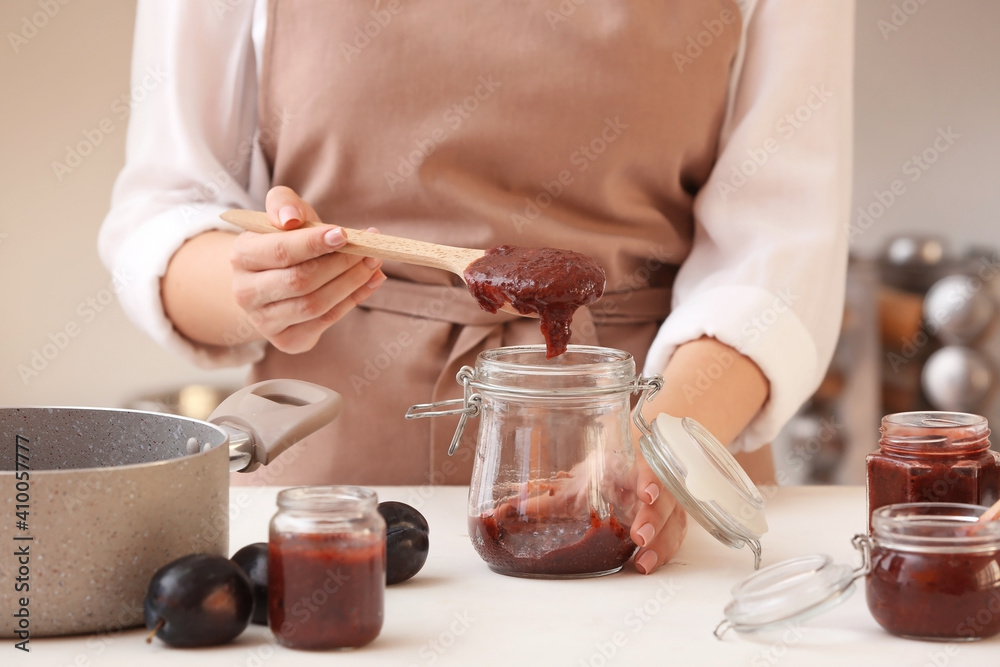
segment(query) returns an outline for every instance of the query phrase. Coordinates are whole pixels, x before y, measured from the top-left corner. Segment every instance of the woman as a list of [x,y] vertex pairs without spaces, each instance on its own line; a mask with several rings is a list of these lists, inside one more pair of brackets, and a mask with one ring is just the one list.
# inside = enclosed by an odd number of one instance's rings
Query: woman
[[[134,321],[164,345],[203,365],[253,363],[252,378],[298,377],[326,384],[344,394],[349,407],[337,422],[260,473],[266,483],[467,484],[472,458],[468,442],[450,459],[444,454],[455,422],[402,419],[408,405],[459,395],[454,373],[486,348],[541,340],[536,321],[481,312],[456,277],[437,270],[373,261],[335,252],[346,242],[340,229],[297,229],[305,219],[465,247],[558,246],[593,255],[609,274],[604,299],[574,317],[573,342],[623,348],[649,373],[662,373],[667,383],[646,410],[696,418],[736,451],[760,451],[817,385],[832,355],[842,310],[849,189],[853,7],[846,2],[733,1],[476,3],[390,2],[139,3],[133,75],[160,67],[166,81],[132,112],[126,160],[99,243],[105,263],[137,277],[121,299]],[[687,531],[684,513],[643,464],[638,488],[643,505],[632,527],[638,570],[649,573],[671,558]],[[265,208],[282,234],[240,234],[217,216],[228,208]]]

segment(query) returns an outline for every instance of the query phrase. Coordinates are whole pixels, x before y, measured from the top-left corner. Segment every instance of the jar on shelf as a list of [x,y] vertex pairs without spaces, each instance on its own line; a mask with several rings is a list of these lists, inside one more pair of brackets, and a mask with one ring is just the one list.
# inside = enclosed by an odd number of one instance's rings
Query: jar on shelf
[[[408,418],[453,414],[462,415],[452,445],[453,452],[469,417],[479,417],[479,432],[468,506],[468,530],[474,549],[493,571],[507,575],[542,578],[573,578],[601,576],[619,571],[637,549],[629,533],[639,505],[636,487],[635,453],[630,415],[632,394],[639,394],[640,404],[662,385],[662,377],[637,378],[634,360],[629,353],[611,348],[571,345],[565,354],[547,360],[544,345],[495,348],[479,354],[475,367],[464,367],[457,376],[466,391],[463,399],[411,407]],[[697,520],[714,522],[707,528],[731,547],[750,544],[759,558],[759,535],[767,529],[762,517],[763,499],[729,453],[696,422],[661,415],[652,426],[639,419],[644,454],[657,475]],[[685,477],[697,480],[695,492],[685,493]]]
[[854,535],[853,544],[861,552],[862,566],[855,568],[833,562],[829,555],[813,554],[769,566],[752,575],[733,589],[733,599],[725,609],[725,619],[715,630],[719,638],[730,628],[745,634],[779,630],[823,612],[847,599],[855,588],[855,581],[864,577],[867,604],[873,619],[889,633],[905,638],[957,642],[983,639],[1000,633],[1000,521],[976,522],[987,507],[955,503],[905,503],[879,508],[873,514],[871,535]]
[[967,413],[930,411],[898,413],[883,416],[878,450],[867,456],[867,494],[869,525],[873,511],[890,504],[918,502],[945,502],[989,505],[996,501],[999,476],[998,453],[990,450],[989,429],[985,417]]
[[386,572],[386,524],[377,509],[377,496],[373,490],[351,486],[312,486],[291,488],[279,492],[277,499],[278,510],[270,522],[268,568],[268,622],[279,644],[290,648],[315,650],[353,648],[371,643],[382,629]]

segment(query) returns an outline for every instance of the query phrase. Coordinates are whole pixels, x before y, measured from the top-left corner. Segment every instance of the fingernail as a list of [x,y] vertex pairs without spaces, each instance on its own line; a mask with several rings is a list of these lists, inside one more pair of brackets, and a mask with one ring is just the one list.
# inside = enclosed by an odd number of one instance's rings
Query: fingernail
[[656,501],[659,495],[659,489],[658,485],[654,483],[650,483],[644,490],[648,495],[650,499],[649,502],[650,504]]
[[369,289],[374,289],[386,281],[386,277],[383,273],[379,272],[372,276],[366,285]]
[[644,547],[650,544],[655,532],[654,526],[650,523],[644,523],[636,532],[641,539],[639,546]]
[[655,568],[657,561],[657,557],[656,553],[650,550],[645,551],[636,559],[635,564],[641,574],[649,574]]
[[344,244],[346,240],[341,228],[337,227],[328,231],[324,235],[324,240],[326,244],[332,247],[338,247]]
[[299,220],[299,212],[293,205],[288,205],[281,208],[278,213],[279,222],[284,225],[293,220]]
[[373,270],[379,268],[382,262],[380,259],[372,257],[365,257],[362,261],[366,267]]

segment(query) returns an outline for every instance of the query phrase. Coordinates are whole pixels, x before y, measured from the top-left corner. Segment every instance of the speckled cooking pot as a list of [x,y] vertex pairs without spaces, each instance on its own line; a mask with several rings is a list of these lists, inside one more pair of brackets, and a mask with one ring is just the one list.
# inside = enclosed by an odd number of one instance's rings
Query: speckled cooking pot
[[142,411],[91,408],[27,407],[0,408],[0,620],[0,637],[31,637],[117,630],[142,623],[142,602],[151,574],[171,560],[194,552],[229,554],[229,471],[248,471],[269,463],[291,445],[335,418],[341,409],[341,396],[324,387],[300,381],[270,380],[244,388],[223,401],[207,421]]

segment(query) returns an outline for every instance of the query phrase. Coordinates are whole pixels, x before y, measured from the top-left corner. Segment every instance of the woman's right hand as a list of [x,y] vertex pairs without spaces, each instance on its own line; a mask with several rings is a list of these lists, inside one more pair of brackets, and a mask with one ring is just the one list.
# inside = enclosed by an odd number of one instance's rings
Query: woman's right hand
[[261,335],[281,351],[294,354],[311,350],[326,329],[367,298],[386,278],[380,269],[381,260],[335,252],[347,243],[342,230],[336,226],[299,228],[304,220],[320,220],[315,211],[290,188],[278,185],[268,192],[265,207],[272,224],[285,232],[278,234],[241,233],[235,240],[230,261],[233,269],[233,291],[235,300]]

